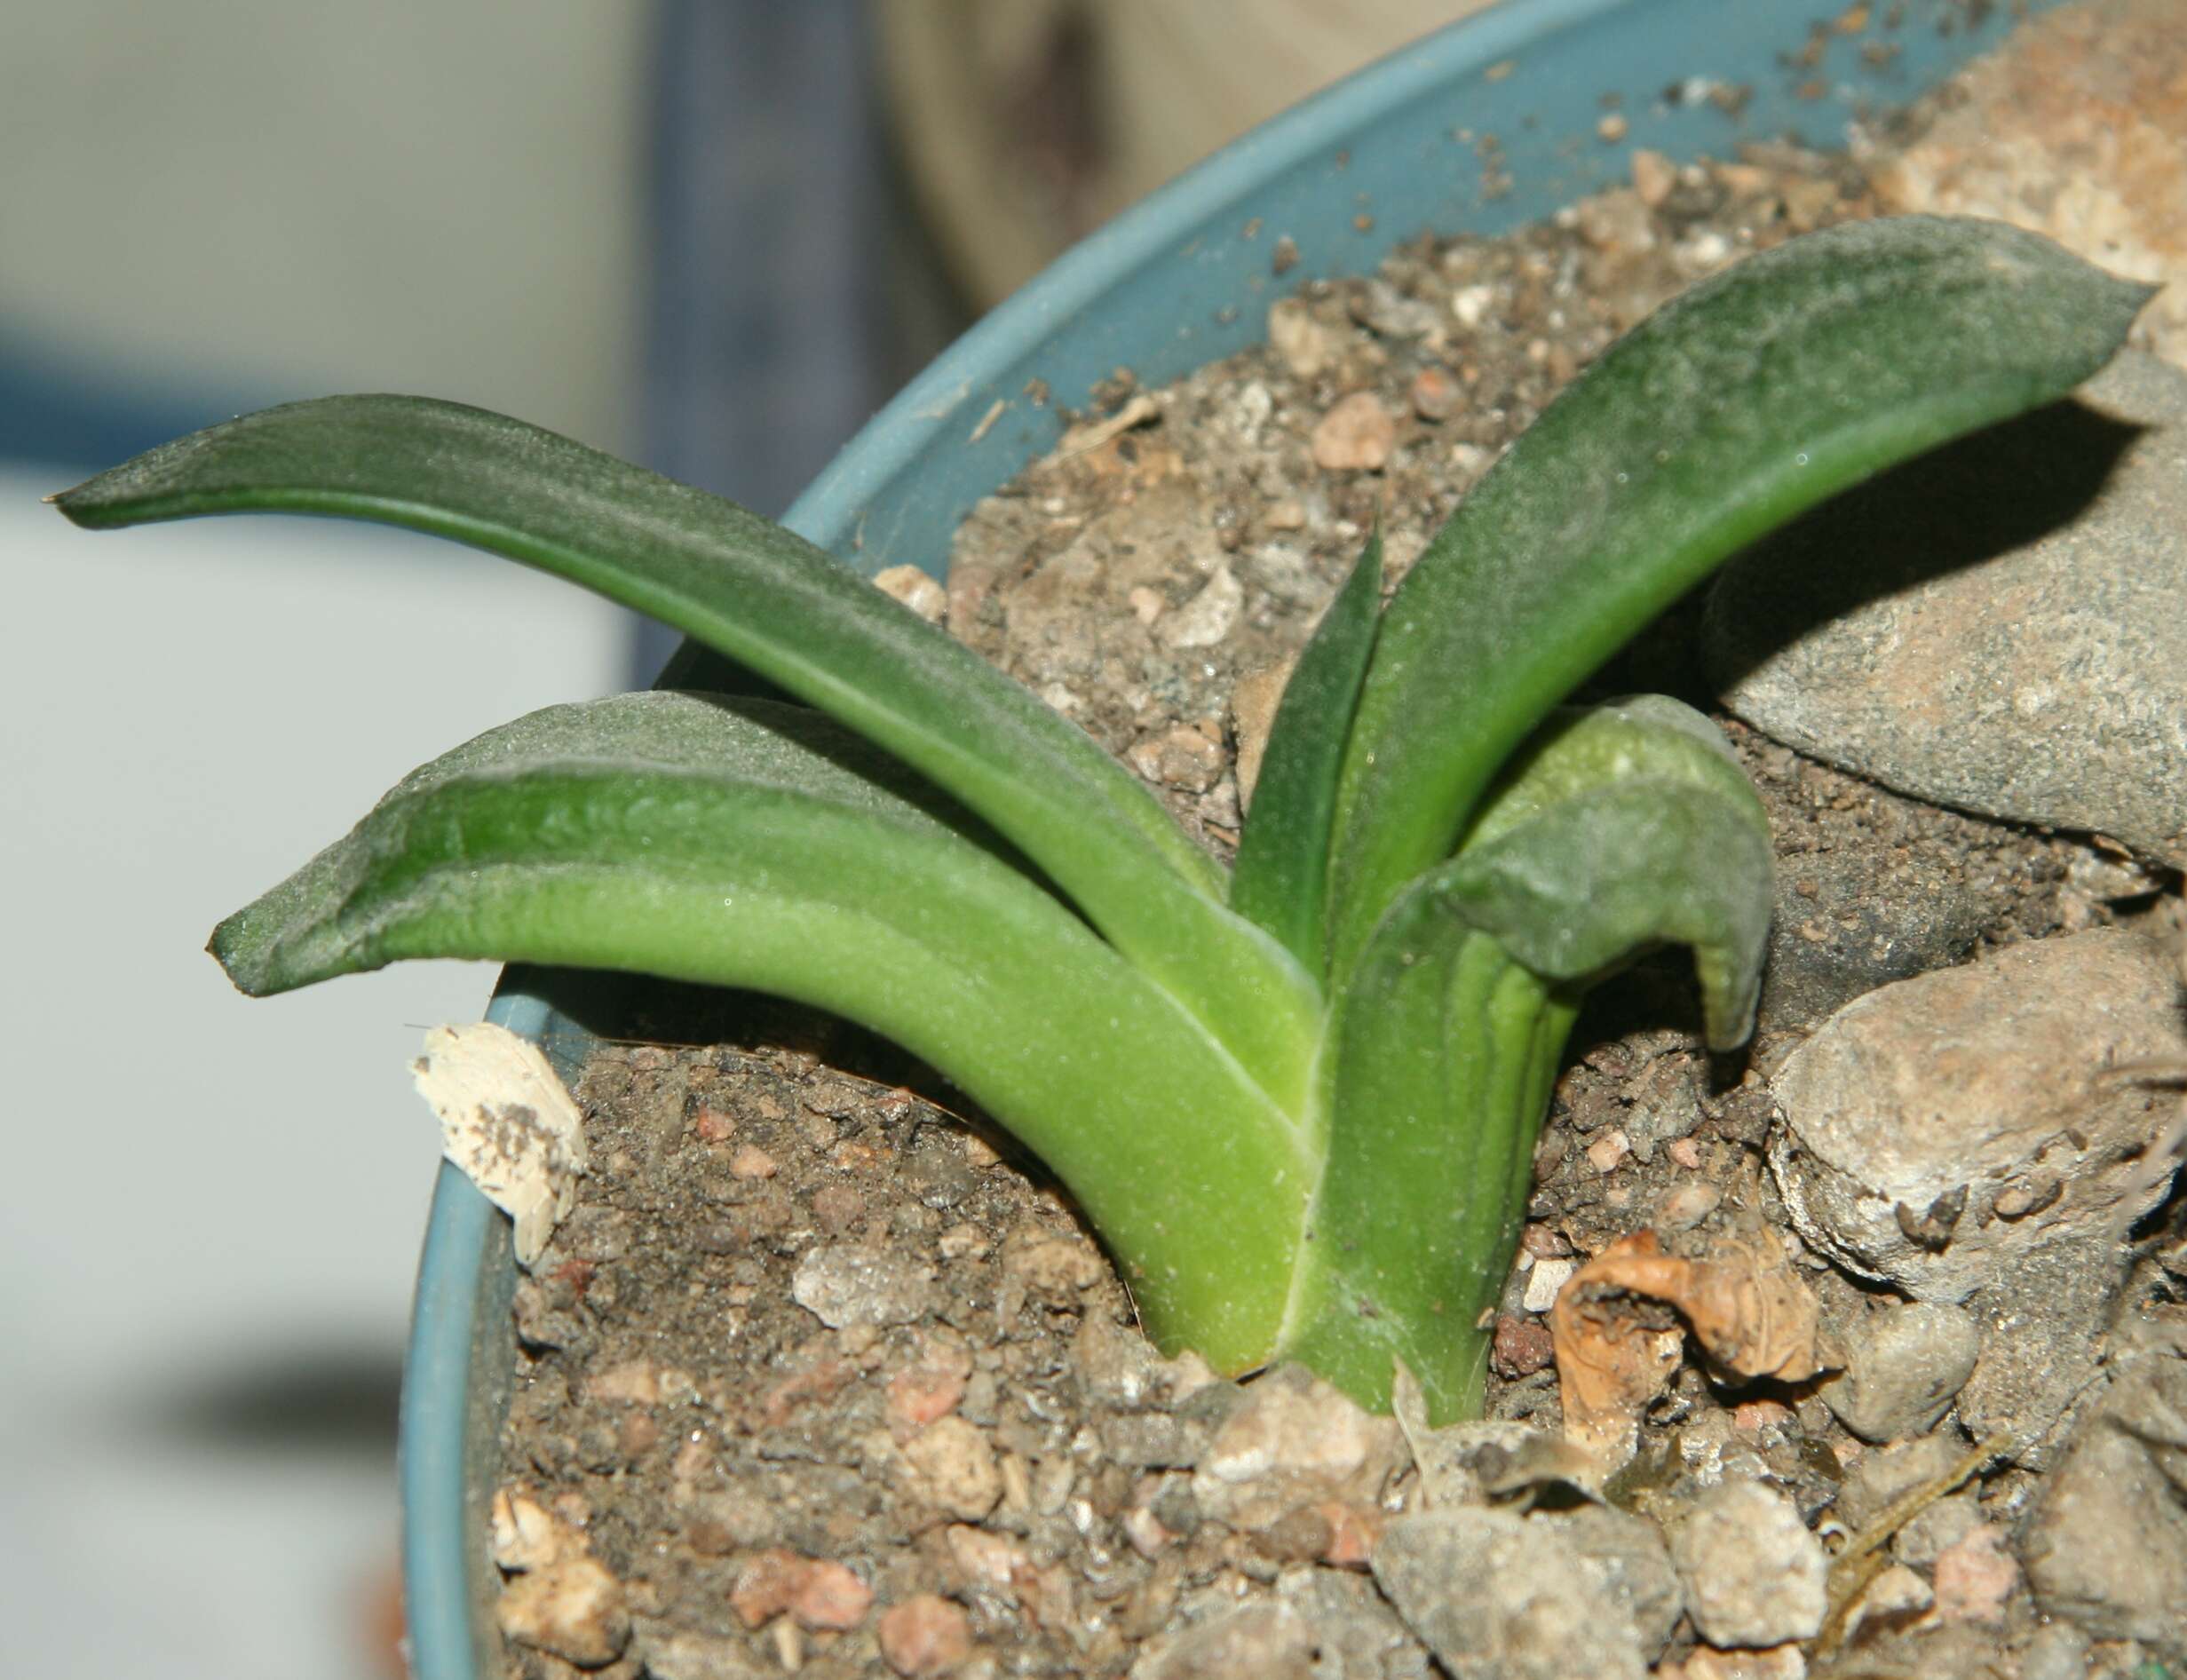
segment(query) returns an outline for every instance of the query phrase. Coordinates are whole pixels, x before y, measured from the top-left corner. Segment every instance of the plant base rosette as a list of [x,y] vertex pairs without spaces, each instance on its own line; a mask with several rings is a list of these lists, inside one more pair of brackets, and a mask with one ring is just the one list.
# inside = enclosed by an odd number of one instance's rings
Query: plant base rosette
[[1070,1189],[1116,1257],[1156,1342],[1234,1372],[1297,1357],[1370,1406],[1386,1407],[1401,1363],[1440,1420],[1478,1412],[1487,1344],[1484,1319],[1508,1266],[1550,1078],[1583,987],[1660,943],[1692,948],[1711,1043],[1735,1045],[1750,1026],[1770,905],[1768,832],[1754,793],[1706,719],[1659,697],[1563,712],[1559,704],[1646,622],[1732,552],[1836,491],[1911,455],[2064,394],[2109,359],[2148,293],[1999,224],[1911,218],[1843,226],[1749,258],[1658,311],[1581,375],[1470,494],[1383,607],[1378,541],[1331,606],[1284,695],[1233,869],[1200,853],[1137,781],[1035,699],[783,527],[518,422],[418,398],[356,397],[286,406],[171,443],[57,498],[70,519],[94,527],[232,511],[312,511],[385,520],[463,540],[558,573],[677,626],[788,695],[656,693],[548,709],[480,737],[408,776],[350,835],[215,931],[214,951],[245,991],[269,994],[410,956],[480,956],[641,972],[772,992],[860,1020],[931,1063],[1039,1155]]

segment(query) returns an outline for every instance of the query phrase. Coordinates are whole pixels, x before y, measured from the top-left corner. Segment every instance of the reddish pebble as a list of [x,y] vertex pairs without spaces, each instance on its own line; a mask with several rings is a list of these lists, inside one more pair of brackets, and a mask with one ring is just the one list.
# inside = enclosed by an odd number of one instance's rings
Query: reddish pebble
[[807,1561],[788,1605],[791,1615],[807,1629],[842,1631],[859,1626],[872,1604],[873,1591],[847,1567],[831,1560]]
[[1689,1170],[1699,1169],[1703,1163],[1699,1145],[1691,1137],[1682,1137],[1674,1140],[1667,1145],[1667,1153],[1676,1165]]
[[729,1116],[709,1108],[701,1110],[695,1117],[693,1123],[694,1132],[701,1141],[710,1145],[726,1142],[735,1132],[735,1123]]
[[1457,382],[1448,372],[1438,367],[1428,367],[1417,373],[1410,384],[1410,400],[1415,413],[1427,421],[1442,421],[1454,413],[1459,405],[1461,392]]
[[782,1613],[788,1606],[800,1572],[808,1561],[796,1554],[778,1548],[759,1553],[745,1566],[731,1593],[731,1607],[748,1628],[758,1628]]
[[1993,1525],[1979,1522],[1959,1541],[1938,1553],[1933,1567],[1936,1621],[1942,1623],[1962,1621],[1997,1623],[2004,1620],[2005,1605],[2018,1581],[2018,1567],[2007,1546],[2005,1532]]
[[1555,1361],[1552,1331],[1537,1319],[1518,1315],[1504,1314],[1498,1317],[1492,1343],[1491,1362],[1497,1374],[1508,1380],[1529,1375],[1549,1367]]
[[748,1144],[740,1146],[733,1155],[728,1167],[733,1176],[748,1179],[765,1178],[773,1177],[779,1169],[772,1155],[755,1145]]
[[913,1429],[923,1428],[952,1412],[961,1399],[965,1386],[965,1374],[947,1367],[922,1364],[899,1371],[891,1378],[888,1387],[888,1403],[891,1416]]
[[786,1612],[808,1629],[842,1630],[859,1625],[871,1604],[872,1590],[844,1565],[830,1561],[808,1558],[782,1549],[773,1549],[757,1555],[741,1574],[730,1596],[732,1608],[748,1628],[758,1628]]
[[1769,1429],[1782,1429],[1793,1423],[1795,1413],[1782,1403],[1771,1399],[1763,1399],[1742,1402],[1733,1408],[1733,1426],[1742,1433],[1759,1434]]
[[1321,1561],[1332,1566],[1366,1571],[1383,1527],[1380,1517],[1372,1511],[1333,1501],[1322,1502],[1314,1508],[1327,1525],[1328,1539],[1321,1553]]
[[891,1669],[910,1680],[947,1674],[960,1666],[971,1652],[970,1621],[963,1608],[934,1594],[922,1594],[893,1605],[883,1613],[876,1626],[882,1655]]

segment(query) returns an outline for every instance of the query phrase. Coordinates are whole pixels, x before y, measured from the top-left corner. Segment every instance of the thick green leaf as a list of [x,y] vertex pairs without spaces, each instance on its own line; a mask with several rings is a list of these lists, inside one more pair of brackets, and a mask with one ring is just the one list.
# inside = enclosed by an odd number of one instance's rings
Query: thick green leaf
[[796,708],[654,693],[550,709],[484,736],[407,778],[349,836],[216,931],[213,950],[247,992],[271,993],[415,956],[483,957],[628,971],[766,991],[836,1011],[890,1036],[940,1068],[1046,1161],[1079,1199],[1122,1263],[1148,1324],[1169,1347],[1189,1344],[1233,1370],[1268,1357],[1285,1300],[1311,1167],[1294,1127],[1197,1023],[1034,882],[860,770],[855,752]]
[[942,632],[919,620],[803,539],[742,509],[510,418],[414,397],[361,396],[299,403],[252,415],[162,447],[56,498],[69,519],[92,527],[237,511],[325,513],[378,520],[449,536],[553,572],[685,630],[887,749],[979,814],[1036,863],[1120,950],[1185,1002],[1282,1101],[1302,1101],[1319,1014],[1313,987],[1272,939],[1224,907],[1221,871],[1186,840],[1145,790],[1082,733]]
[[1405,885],[1447,853],[1498,766],[1554,705],[1646,622],[1731,553],[1841,488],[1910,456],[2065,394],[2113,354],[2150,289],[2107,276],[2035,235],[1976,219],[1907,218],[1852,225],[1786,243],[1692,289],[1632,331],[1570,387],[1466,498],[1394,595],[1362,693],[1340,787],[1331,948],[1340,973]]
[[1373,648],[1381,605],[1382,543],[1378,527],[1304,649],[1281,697],[1236,858],[1231,890],[1232,907],[1278,938],[1311,975],[1320,975],[1326,931],[1326,899],[1337,781],[1362,679]]
[[1456,858],[1429,875],[1422,885],[1450,914],[1494,938],[1505,951],[1549,980],[1589,982],[1658,944],[1684,945],[1693,949],[1710,1045],[1729,1050],[1749,1034],[1763,964],[1771,902],[1771,839],[1765,809],[1716,728],[1697,712],[1663,696],[1640,696],[1599,707],[1567,709],[1556,716],[1500,778]]
[[1324,1183],[1312,1207],[1283,1351],[1309,1364],[1367,1406],[1389,1409],[1394,1359],[1402,1359],[1421,1384],[1434,1422],[1479,1415],[1488,1340],[1479,1319],[1498,1296],[1518,1235],[1533,1148],[1573,1008],[1568,996],[1446,911],[1430,892],[1407,894],[1382,927],[1340,1005],[1326,1076],[1331,1129]]

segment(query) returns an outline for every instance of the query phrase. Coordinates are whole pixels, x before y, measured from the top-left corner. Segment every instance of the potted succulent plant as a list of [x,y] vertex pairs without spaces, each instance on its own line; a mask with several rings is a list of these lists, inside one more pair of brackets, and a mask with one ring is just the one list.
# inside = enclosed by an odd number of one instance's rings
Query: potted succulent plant
[[[289,406],[184,439],[57,498],[88,527],[256,509],[347,514],[434,530],[543,567],[665,620],[802,701],[634,695],[522,719],[415,773],[340,844],[220,928],[214,950],[247,991],[273,991],[412,955],[489,955],[766,988],[864,1020],[932,1061],[1058,1173],[1126,1271],[1156,1340],[1237,1372],[1288,1355],[1380,1407],[1401,1360],[1441,1417],[1477,1407],[1486,1343],[1478,1321],[1509,1264],[1532,1141],[1579,989],[1636,950],[1666,940],[1695,949],[1712,1041],[1736,1043],[1750,1015],[1768,908],[1768,837],[1753,795],[1701,718],[1656,699],[1562,713],[1558,702],[1652,615],[1743,543],[1883,465],[2067,392],[2112,354],[2145,294],[2001,226],[1916,220],[1822,234],[1743,265],[1648,321],[1579,382],[1471,495],[1383,611],[1372,543],[1291,682],[1234,871],[1219,871],[1075,728],[836,565],[827,551],[856,543],[863,566],[937,560],[952,516],[1053,432],[1051,414],[1017,400],[1032,377],[1069,400],[1119,361],[1156,377],[1230,347],[1282,237],[1326,272],[1373,259],[1361,229],[1505,222],[1589,183],[1557,137],[1589,132],[1605,64],[1634,100],[1698,69],[1728,81],[1783,45],[1774,28],[1695,4],[1519,4],[1445,33],[1270,126],[1072,254],[907,391],[780,527],[510,420],[417,399],[352,398]],[[423,1278],[405,1422],[411,1628],[423,1675],[486,1671],[472,1603],[488,1573],[478,1543],[511,1266],[485,1202],[444,1173]],[[1900,75],[1930,73],[1977,38],[1909,30]],[[495,1014],[538,1035],[555,1026],[538,997],[506,990]],[[1665,105],[1649,138],[1678,150],[1705,117]],[[1505,136],[1489,182],[1471,167],[1478,136]],[[1771,125],[1769,69],[1746,112]],[[665,685],[708,685],[694,653]]]

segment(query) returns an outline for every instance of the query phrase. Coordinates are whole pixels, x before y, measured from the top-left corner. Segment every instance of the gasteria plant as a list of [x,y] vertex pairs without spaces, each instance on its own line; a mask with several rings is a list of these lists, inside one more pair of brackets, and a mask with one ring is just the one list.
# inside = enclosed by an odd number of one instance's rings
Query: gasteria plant
[[2030,234],[1978,221],[1914,218],[1850,226],[1790,242],[1697,287],[1636,328],[1569,388],[1468,495],[1382,609],[1379,544],[1372,542],[1307,647],[1281,704],[1233,869],[1202,855],[1137,781],[1033,696],[795,535],[742,509],[505,417],[421,398],[351,396],[275,408],[171,442],[55,498],[68,519],[95,527],[245,510],[347,515],[440,533],[556,573],[675,626],[804,703],[666,691],[552,708],[491,732],[410,774],[345,837],[215,931],[211,948],[242,990],[261,995],[416,956],[490,957],[635,971],[775,992],[865,1022],[930,1061],[1042,1157],[1074,1194],[1121,1264],[1154,1339],[1236,1372],[1292,1355],[1380,1407],[1402,1359],[1442,1420],[1478,1410],[1489,1308],[1508,1269],[1552,1078],[1583,988],[1640,951],[1668,942],[1693,949],[1710,1043],[1734,1046],[1749,1031],[1769,913],[1770,842],[1760,803],[1708,720],[1660,696],[1569,710],[1559,704],[1639,627],[1731,552],[1850,483],[1953,437],[2062,396],[2110,359],[2146,296]]

